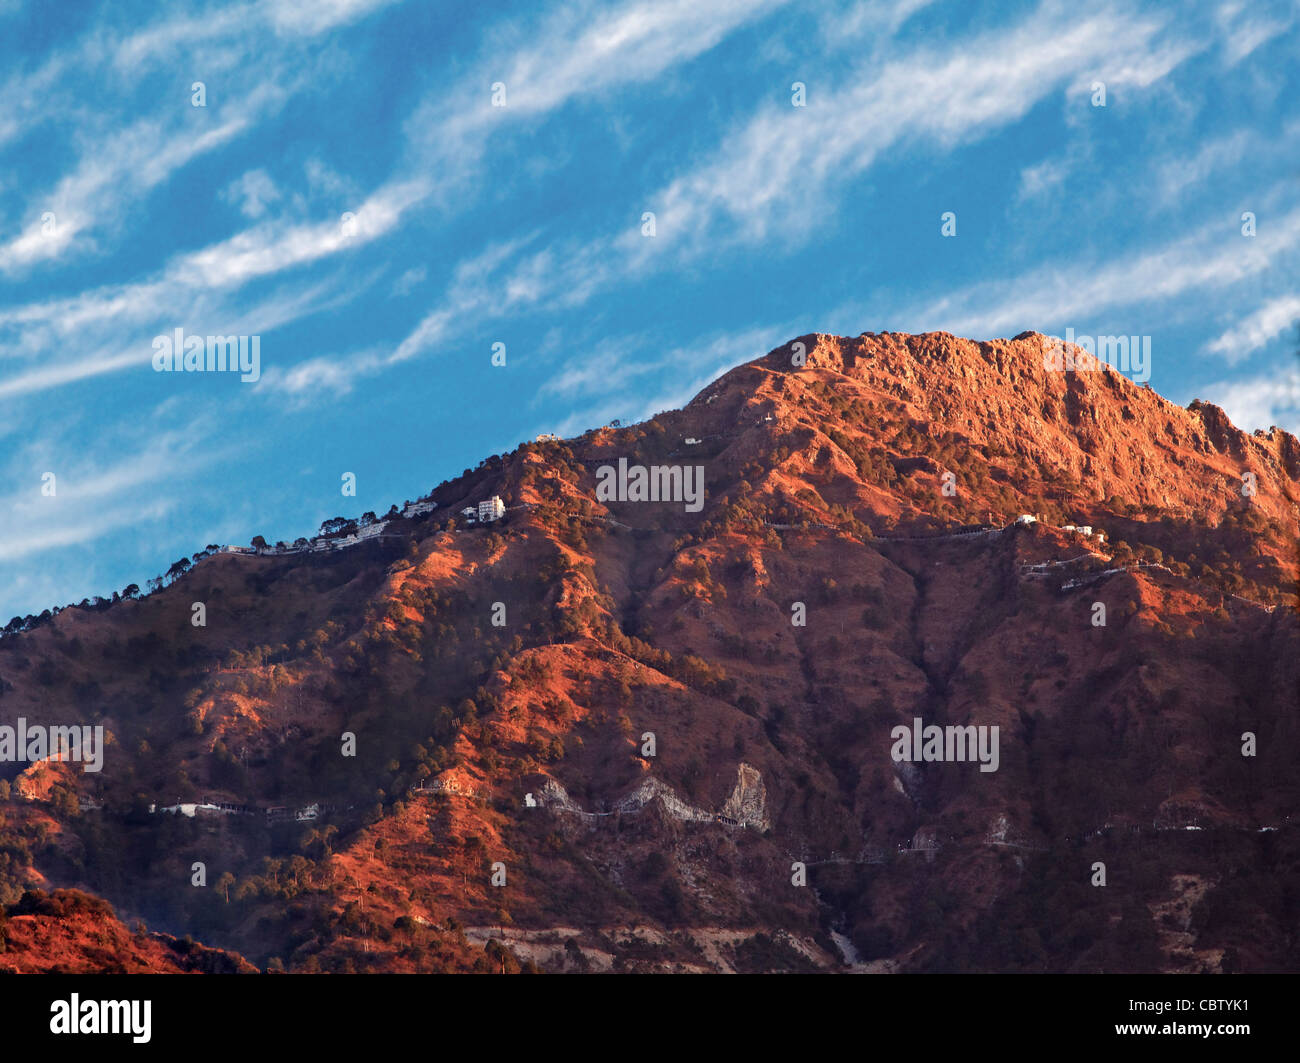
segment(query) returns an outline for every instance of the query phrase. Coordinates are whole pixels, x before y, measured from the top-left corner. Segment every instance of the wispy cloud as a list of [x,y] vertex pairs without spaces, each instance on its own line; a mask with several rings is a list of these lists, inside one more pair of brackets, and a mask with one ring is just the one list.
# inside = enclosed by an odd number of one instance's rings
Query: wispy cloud
[[0,504],[0,562],[21,559],[75,545],[83,546],[126,526],[142,527],[169,514],[177,502],[158,486],[169,481],[181,467],[191,474],[212,460],[195,449],[196,433],[166,431],[135,441],[135,448],[106,463],[72,449],[57,435],[30,442],[9,458],[6,470],[10,493]]
[[315,0],[307,5],[295,0],[263,0],[260,9],[278,31],[298,34],[315,35],[368,16],[401,0]]
[[[424,195],[421,185],[409,184],[381,188],[348,217],[303,225],[270,220],[210,247],[179,256],[155,279],[0,310],[0,355],[10,358],[44,356],[41,367],[0,376],[0,399],[33,393],[146,364],[150,357],[149,339],[162,327],[186,326],[198,333],[208,321],[219,333],[237,333],[237,322],[252,323],[249,332],[264,332],[337,303],[337,285],[318,280],[304,291],[273,294],[252,306],[240,305],[230,297],[251,280],[275,275],[360,247],[387,234]],[[76,336],[78,355],[92,339],[98,352],[92,357],[50,360],[49,352],[63,348],[67,339]],[[112,352],[112,347],[121,345],[123,329],[135,338],[129,347]],[[348,287],[353,297],[364,288],[354,279]]]
[[[586,0],[547,13],[528,26],[510,25],[492,39],[460,90],[449,95],[440,89],[417,111],[408,124],[408,134],[420,153],[462,173],[480,158],[490,136],[497,131],[535,132],[538,119],[556,112],[572,102],[593,100],[615,89],[644,84],[677,65],[708,52],[730,33],[784,5],[789,0],[718,0],[705,4],[692,0],[635,0],[609,8]],[[505,106],[493,106],[491,86],[504,85]]]
[[1207,348],[1210,352],[1222,356],[1231,364],[1238,363],[1288,329],[1300,325],[1300,294],[1287,294],[1267,301],[1251,314],[1223,333],[1209,344]]
[[[116,227],[129,206],[195,160],[250,132],[321,74],[303,50],[313,39],[391,5],[395,0],[321,0],[308,6],[283,0],[262,0],[256,3],[190,8],[125,32],[100,20],[80,39],[47,56],[37,68],[12,75],[0,87],[0,146],[47,124],[71,125],[77,164],[51,187],[35,191],[28,199],[23,230],[0,244],[0,272],[11,274],[66,256],[70,249],[102,250],[90,236]],[[191,108],[186,83],[184,95],[143,97],[133,91],[146,74],[173,68],[177,54],[202,55],[198,80],[213,79],[213,100],[204,108]],[[95,90],[95,75],[108,77],[128,90],[105,95],[109,105],[87,110],[80,95]],[[254,64],[259,74],[248,89],[229,88],[250,83],[229,76]],[[40,219],[49,211],[56,217],[53,227]]]
[[1218,6],[1216,15],[1223,37],[1222,49],[1228,63],[1233,66],[1254,53],[1257,49],[1288,30],[1295,21],[1296,9],[1294,3],[1268,1],[1247,3],[1242,0],[1231,0]]
[[225,198],[229,201],[237,204],[242,214],[251,219],[257,219],[266,214],[269,206],[281,198],[281,193],[265,170],[259,168],[249,171],[229,185],[225,193]]
[[232,287],[242,285],[251,279],[302,265],[378,238],[390,231],[407,211],[424,197],[428,186],[421,182],[410,182],[377,190],[347,218],[341,217],[313,224],[292,226],[268,225],[240,233],[223,242],[185,256],[175,264],[172,273],[182,284],[196,288],[207,286]]
[[1201,144],[1193,156],[1179,155],[1159,164],[1157,182],[1160,200],[1171,205],[1177,204],[1188,187],[1201,184],[1217,173],[1239,166],[1246,154],[1262,150],[1264,138],[1253,130],[1237,130],[1227,135],[1211,139]]
[[1196,233],[1158,249],[1088,262],[1043,263],[1013,278],[977,283],[919,305],[901,316],[917,328],[942,328],[964,335],[1001,335],[1026,329],[1059,329],[1099,313],[1140,305],[1150,310],[1164,301],[1190,293],[1226,290],[1263,274],[1281,258],[1291,255],[1300,236],[1300,208],[1276,220],[1255,238],[1242,238],[1230,224],[1204,227]]
[[[77,169],[60,180],[55,188],[31,199],[28,213],[33,219],[22,233],[0,246],[0,272],[11,273],[43,261],[59,258],[83,236],[119,225],[128,206],[195,159],[222,146],[250,128],[285,99],[285,90],[268,82],[223,110],[223,117],[210,126],[197,126],[179,111],[169,119],[145,118],[108,136],[102,132],[84,146]],[[83,240],[82,247],[94,246]]]
[[[756,242],[778,234],[784,240],[805,240],[818,230],[818,220],[850,180],[899,148],[946,151],[986,135],[1025,115],[1037,102],[1070,85],[1085,106],[1087,83],[1095,73],[1113,84],[1150,84],[1203,45],[1165,35],[1166,20],[1103,9],[1081,17],[1050,3],[1014,26],[988,31],[954,49],[929,44],[898,57],[873,56],[839,86],[823,88],[807,108],[768,106],[724,142],[714,158],[682,175],[647,200],[659,211],[661,230],[672,245],[691,256],[714,252],[722,241]],[[629,252],[637,245],[627,236],[622,243]]]
[[[40,313],[41,324],[51,326],[25,336],[29,343],[39,333],[51,346],[61,343],[60,338],[78,337],[72,358],[44,359],[36,368],[20,369],[0,377],[0,400],[42,392],[132,369],[144,369],[152,362],[152,337],[179,326],[194,334],[266,334],[289,323],[341,305],[365,291],[378,274],[360,277],[327,277],[275,292],[249,305],[229,301],[221,291],[199,292],[169,281],[134,287],[82,300],[70,300],[21,309],[28,314]],[[86,337],[102,337],[102,345],[84,343]],[[135,339],[129,345],[121,347],[123,333]],[[87,345],[96,350],[89,357],[84,353]]]
[[1271,371],[1241,379],[1216,381],[1199,387],[1200,396],[1222,407],[1234,424],[1245,430],[1266,430],[1274,425],[1300,435],[1300,381],[1295,370],[1288,371]]

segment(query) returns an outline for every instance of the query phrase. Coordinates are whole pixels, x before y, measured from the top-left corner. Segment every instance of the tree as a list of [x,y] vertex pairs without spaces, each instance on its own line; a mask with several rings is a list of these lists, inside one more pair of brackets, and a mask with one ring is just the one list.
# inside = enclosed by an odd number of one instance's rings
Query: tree
[[263,536],[257,534],[251,541],[252,547],[257,550],[263,550],[267,548],[267,542]]
[[122,590],[122,597],[127,598],[134,598],[138,596],[140,592],[138,584],[132,583]]
[[312,866],[310,862],[301,855],[295,855],[289,860],[288,871],[292,877],[295,889],[300,889],[304,880],[309,878],[309,873]]
[[235,877],[231,872],[227,871],[221,875],[216,884],[216,888],[222,889],[226,903],[229,904],[229,887],[235,883]]
[[263,858],[263,874],[271,878],[274,886],[278,891],[279,887],[279,876],[284,864],[283,860],[267,856]]

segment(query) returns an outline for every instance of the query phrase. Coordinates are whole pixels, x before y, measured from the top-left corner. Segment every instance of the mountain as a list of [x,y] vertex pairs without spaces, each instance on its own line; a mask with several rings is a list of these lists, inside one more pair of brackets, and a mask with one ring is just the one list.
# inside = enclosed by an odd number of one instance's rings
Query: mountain
[[[67,886],[107,899],[124,916],[287,971],[736,970],[1012,971],[1295,970],[1300,893],[1296,597],[1300,447],[1286,431],[1243,433],[1208,402],[1181,408],[1079,352],[1075,371],[1053,371],[1038,333],[979,343],[949,334],[805,335],[722,376],[680,410],[494,456],[385,520],[331,521],[318,544],[250,552],[201,551],[152,592],[12,621],[0,643],[0,724],[104,726],[103,771],[68,762],[0,765],[0,901],[21,910],[36,887]],[[925,727],[974,741],[963,761],[927,756]],[[502,518],[479,523],[477,505],[498,495]],[[673,501],[638,501],[647,484]]]

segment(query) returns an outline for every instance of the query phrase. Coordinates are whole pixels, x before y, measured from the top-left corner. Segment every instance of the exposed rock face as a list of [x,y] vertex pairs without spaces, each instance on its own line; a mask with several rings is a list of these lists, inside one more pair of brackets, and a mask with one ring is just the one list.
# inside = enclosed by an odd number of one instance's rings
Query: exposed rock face
[[711,822],[715,816],[703,810],[696,808],[681,800],[671,787],[652,777],[646,779],[629,794],[615,803],[615,810],[623,812],[631,812],[638,811],[652,802],[658,801],[672,818],[687,822]]
[[742,825],[754,827],[759,830],[769,830],[771,825],[766,816],[766,792],[760,772],[749,765],[743,763],[738,766],[736,786],[722,808],[722,813]]

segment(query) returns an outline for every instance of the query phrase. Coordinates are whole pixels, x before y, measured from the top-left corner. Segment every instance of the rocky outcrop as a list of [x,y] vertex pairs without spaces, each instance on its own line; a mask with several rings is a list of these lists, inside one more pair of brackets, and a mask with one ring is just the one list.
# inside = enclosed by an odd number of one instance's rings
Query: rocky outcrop
[[766,791],[760,772],[748,764],[740,763],[737,769],[737,781],[734,789],[722,808],[723,815],[735,820],[738,824],[764,831],[772,828],[766,813]]
[[671,818],[686,822],[722,823],[765,831],[772,827],[766,812],[766,791],[760,772],[748,764],[740,763],[737,768],[737,783],[719,812],[711,812],[694,806],[680,798],[673,788],[654,777],[645,778],[631,791],[615,802],[611,812],[602,813],[588,811],[577,805],[557,780],[549,778],[536,790],[535,799],[545,807],[591,819],[617,814],[635,814],[654,802],[658,803]]

